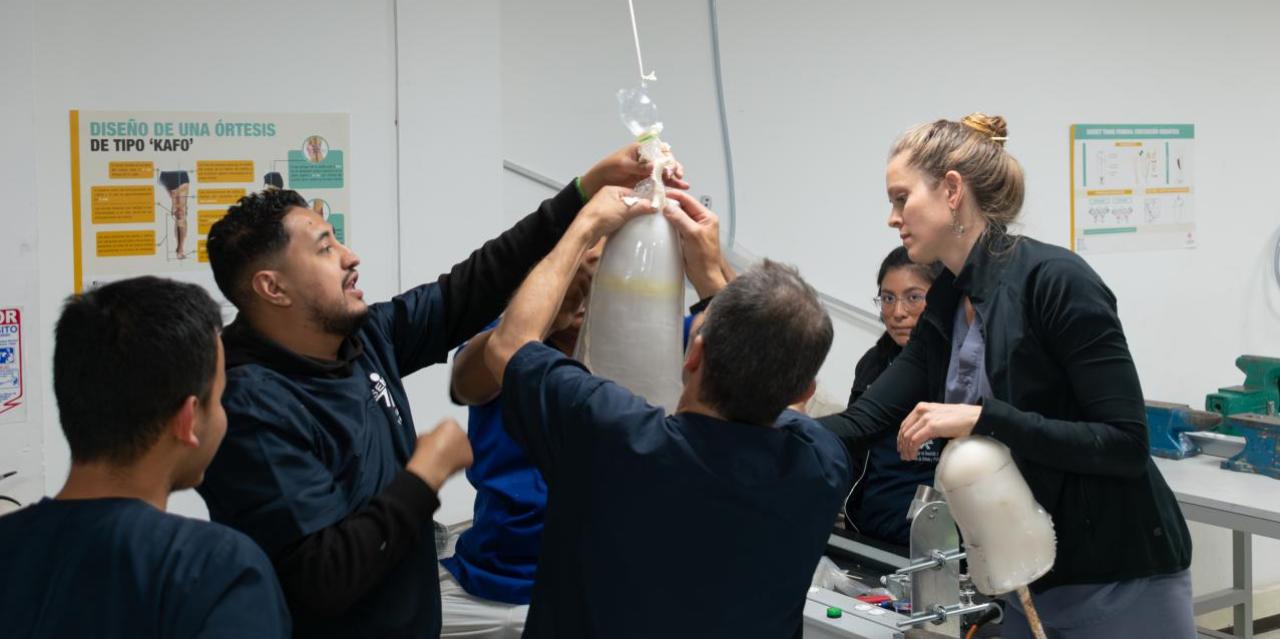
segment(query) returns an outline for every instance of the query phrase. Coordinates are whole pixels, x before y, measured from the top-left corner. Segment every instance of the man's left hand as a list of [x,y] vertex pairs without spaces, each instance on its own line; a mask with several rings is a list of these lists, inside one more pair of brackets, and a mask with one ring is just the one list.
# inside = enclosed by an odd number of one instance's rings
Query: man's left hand
[[680,237],[686,273],[702,299],[716,294],[727,285],[727,279],[723,273],[718,216],[687,193],[680,191],[668,191],[669,201],[663,215],[675,226]]

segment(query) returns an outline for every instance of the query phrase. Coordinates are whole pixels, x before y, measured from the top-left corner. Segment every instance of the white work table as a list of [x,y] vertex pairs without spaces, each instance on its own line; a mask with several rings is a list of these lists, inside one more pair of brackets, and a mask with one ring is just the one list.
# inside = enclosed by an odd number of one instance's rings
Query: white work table
[[1205,455],[1179,460],[1155,458],[1156,465],[1175,494],[1186,519],[1233,530],[1233,583],[1231,588],[1199,596],[1195,600],[1195,611],[1197,615],[1228,607],[1233,607],[1234,635],[1201,630],[1201,636],[1210,637],[1231,636],[1252,639],[1252,599],[1252,534],[1280,539],[1280,481],[1263,475],[1225,470],[1220,467],[1223,458]]

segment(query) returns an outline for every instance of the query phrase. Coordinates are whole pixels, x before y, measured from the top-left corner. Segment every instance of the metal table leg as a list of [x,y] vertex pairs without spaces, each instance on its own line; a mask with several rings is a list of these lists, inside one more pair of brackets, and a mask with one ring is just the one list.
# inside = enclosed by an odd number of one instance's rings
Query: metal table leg
[[1254,635],[1253,628],[1253,595],[1252,560],[1252,536],[1248,533],[1233,529],[1233,588],[1244,592],[1245,596],[1241,602],[1233,606],[1234,632],[1235,636],[1245,639],[1252,639]]

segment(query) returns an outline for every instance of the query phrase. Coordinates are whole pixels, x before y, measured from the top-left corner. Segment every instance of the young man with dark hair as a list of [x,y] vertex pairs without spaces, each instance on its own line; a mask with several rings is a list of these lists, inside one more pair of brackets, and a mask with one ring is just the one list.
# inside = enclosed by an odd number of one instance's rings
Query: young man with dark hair
[[[410,289],[386,303],[367,305],[357,284],[359,257],[335,239],[332,228],[293,191],[272,189],[245,197],[211,228],[207,246],[216,282],[241,313],[226,330],[228,387],[224,402],[229,417],[228,440],[210,468],[210,479],[201,489],[212,518],[246,532],[265,549],[275,565],[300,634],[308,636],[433,637],[440,633],[438,569],[431,520],[443,480],[472,462],[465,433],[450,419],[428,434],[417,435],[401,378],[445,359],[450,351],[496,318],[525,273],[554,245],[586,201],[606,184],[636,184],[651,168],[639,161],[636,144],[608,156],[533,213],[433,282]],[[586,205],[585,212],[623,206],[617,192],[607,190]],[[670,176],[673,186],[684,185],[677,174]]]
[[[766,261],[722,287],[693,329],[683,369],[685,388],[673,416],[610,381],[593,376],[579,363],[543,343],[583,252],[636,214],[629,209],[615,216],[577,219],[554,250],[530,273],[487,342],[483,358],[500,385],[505,429],[534,460],[549,489],[540,560],[524,636],[533,638],[588,637],[800,637],[805,596],[835,515],[852,479],[848,457],[841,442],[811,419],[785,408],[813,394],[815,376],[832,343],[833,327],[814,290],[793,269]],[[664,212],[680,229],[687,272],[694,283],[722,277],[718,241],[694,229],[708,214],[686,193],[667,193],[680,204]],[[618,618],[618,605],[639,612]]]
[[170,492],[198,485],[226,430],[226,417],[220,402],[225,382],[220,309],[199,286],[149,276],[111,283],[68,300],[55,329],[54,384],[61,424],[71,451],[73,466],[59,495],[0,518],[0,627],[6,637],[289,637],[290,622],[283,596],[267,557],[248,537],[224,526],[164,513]]

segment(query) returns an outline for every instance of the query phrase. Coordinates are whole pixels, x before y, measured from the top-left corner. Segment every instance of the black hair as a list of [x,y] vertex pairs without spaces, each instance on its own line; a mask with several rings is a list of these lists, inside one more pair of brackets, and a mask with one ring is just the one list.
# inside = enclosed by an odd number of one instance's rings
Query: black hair
[[882,262],[876,278],[877,291],[890,271],[900,268],[908,268],[927,282],[931,284],[941,272],[943,266],[941,262],[935,262],[931,264],[917,264],[910,260],[907,249],[903,246],[898,246],[887,255]]
[[53,377],[61,424],[75,462],[104,461],[126,465],[145,452],[158,439],[165,420],[174,414],[190,396],[208,402],[216,372],[218,334],[222,326],[220,309],[203,288],[193,284],[147,276],[114,282],[67,299],[55,329]]
[[282,221],[289,211],[296,207],[307,208],[307,201],[297,191],[273,188],[268,189],[244,196],[229,209],[225,216],[210,227],[206,246],[215,281],[225,297],[243,311],[249,299],[249,277],[263,261],[275,256],[287,246],[289,238]]

